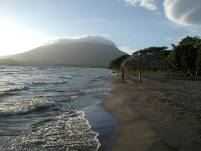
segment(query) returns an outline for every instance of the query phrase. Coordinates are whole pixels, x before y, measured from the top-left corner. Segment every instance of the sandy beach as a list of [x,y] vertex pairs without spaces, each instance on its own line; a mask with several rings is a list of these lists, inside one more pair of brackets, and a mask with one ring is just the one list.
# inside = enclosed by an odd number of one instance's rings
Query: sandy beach
[[104,105],[107,110],[112,113],[114,117],[119,121],[120,129],[111,146],[110,150],[115,151],[201,151],[201,81],[179,80],[171,80],[164,77],[160,77],[144,78],[143,83],[140,83],[132,81],[121,81],[118,77],[108,80],[108,86],[111,87],[113,96],[110,100],[105,101]]

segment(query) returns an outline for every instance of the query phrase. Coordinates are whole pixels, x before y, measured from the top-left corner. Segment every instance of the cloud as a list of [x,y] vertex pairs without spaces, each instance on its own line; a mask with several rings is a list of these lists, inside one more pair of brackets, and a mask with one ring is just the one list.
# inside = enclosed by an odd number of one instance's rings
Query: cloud
[[136,6],[144,7],[145,8],[150,11],[154,11],[157,12],[158,10],[158,6],[157,8],[155,0],[122,0],[125,1],[127,5]]
[[167,18],[175,23],[186,26],[201,26],[201,0],[165,0],[163,6],[164,4],[164,8],[165,14]]
[[131,54],[135,52],[136,50],[136,49],[126,46],[121,46],[117,48],[119,48],[119,49],[129,54]]

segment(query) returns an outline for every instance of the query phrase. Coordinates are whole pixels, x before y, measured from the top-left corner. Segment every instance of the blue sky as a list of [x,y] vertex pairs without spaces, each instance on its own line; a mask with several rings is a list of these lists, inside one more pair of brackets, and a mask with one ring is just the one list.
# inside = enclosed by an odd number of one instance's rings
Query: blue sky
[[80,37],[86,35],[94,35],[102,36],[111,40],[116,43],[117,46],[130,53],[136,50],[151,46],[170,46],[171,43],[175,43],[180,39],[187,35],[196,35],[201,36],[201,18],[199,14],[201,13],[201,0],[175,0],[0,0],[0,31],[5,33],[0,35],[0,55],[12,54],[15,53],[22,52],[42,44],[51,39],[67,37],[68,38]]

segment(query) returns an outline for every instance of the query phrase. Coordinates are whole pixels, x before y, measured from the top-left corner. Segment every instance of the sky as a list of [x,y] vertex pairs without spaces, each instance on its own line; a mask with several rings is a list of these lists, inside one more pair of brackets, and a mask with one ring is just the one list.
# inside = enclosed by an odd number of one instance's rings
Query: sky
[[176,43],[187,35],[194,36],[201,36],[201,0],[0,0],[0,56],[7,55],[23,52],[34,48],[44,44],[50,40],[60,38],[77,38],[89,35],[92,36],[101,36],[111,40],[121,49],[127,53],[131,53],[137,50],[153,46],[170,46],[171,43]]

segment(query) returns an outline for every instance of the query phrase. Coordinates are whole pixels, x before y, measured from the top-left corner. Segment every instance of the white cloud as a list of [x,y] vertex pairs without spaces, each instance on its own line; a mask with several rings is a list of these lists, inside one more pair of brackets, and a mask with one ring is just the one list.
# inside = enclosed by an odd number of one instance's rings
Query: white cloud
[[165,0],[164,3],[164,8],[165,14],[167,18],[175,23],[182,25],[189,26],[201,26],[201,0]]
[[126,2],[126,4],[133,6],[138,6],[146,8],[146,9],[152,11],[156,11],[154,12],[158,11],[158,6],[157,8],[155,0],[122,0]]
[[129,54],[131,54],[135,52],[136,50],[136,49],[126,46],[122,46],[117,48],[119,48],[119,49]]

